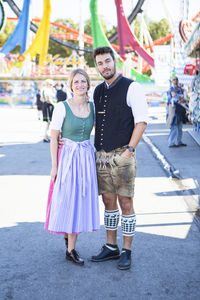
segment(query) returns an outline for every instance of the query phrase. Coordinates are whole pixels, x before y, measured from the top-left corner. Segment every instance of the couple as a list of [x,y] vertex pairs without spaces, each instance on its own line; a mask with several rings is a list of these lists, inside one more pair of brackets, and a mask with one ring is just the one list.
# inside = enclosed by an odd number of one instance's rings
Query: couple
[[[94,59],[99,72],[106,81],[96,87],[93,95],[95,110],[94,114],[93,103],[89,102],[87,93],[90,87],[89,77],[85,71],[78,69],[72,71],[69,81],[70,87],[73,93],[73,97],[64,102],[57,104],[54,110],[51,128],[51,153],[52,159],[51,182],[45,228],[51,232],[64,234],[65,241],[67,249],[65,258],[79,265],[83,265],[84,261],[75,249],[78,233],[85,231],[94,231],[100,229],[99,215],[98,192],[102,196],[105,207],[104,218],[105,227],[107,234],[107,241],[98,255],[92,256],[91,261],[99,262],[111,259],[119,259],[118,268],[123,270],[131,267],[131,245],[135,230],[136,218],[133,205],[134,185],[136,170],[135,148],[141,139],[147,123],[147,105],[143,91],[138,83],[137,83],[116,73],[116,64],[113,51],[108,47],[101,47],[94,50]],[[117,244],[117,231],[120,215],[118,202],[122,212],[121,223],[123,238],[123,246],[121,254]],[[95,122],[95,154],[89,140]],[[58,147],[60,131],[64,142],[60,148]]]

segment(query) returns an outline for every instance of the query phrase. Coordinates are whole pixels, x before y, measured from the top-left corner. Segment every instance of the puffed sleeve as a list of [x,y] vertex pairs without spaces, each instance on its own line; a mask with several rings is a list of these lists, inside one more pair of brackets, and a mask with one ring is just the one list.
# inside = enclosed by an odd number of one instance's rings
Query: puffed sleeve
[[50,129],[57,130],[61,130],[62,126],[65,116],[66,112],[65,111],[65,107],[63,103],[64,102],[60,102],[56,104],[54,108],[51,124],[50,125]]

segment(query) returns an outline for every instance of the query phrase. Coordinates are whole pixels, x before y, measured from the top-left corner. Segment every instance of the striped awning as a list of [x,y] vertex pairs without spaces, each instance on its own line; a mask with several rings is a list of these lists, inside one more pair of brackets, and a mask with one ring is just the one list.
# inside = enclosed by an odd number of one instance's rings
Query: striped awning
[[187,42],[184,47],[185,52],[187,56],[194,57],[200,57],[200,21],[196,26]]

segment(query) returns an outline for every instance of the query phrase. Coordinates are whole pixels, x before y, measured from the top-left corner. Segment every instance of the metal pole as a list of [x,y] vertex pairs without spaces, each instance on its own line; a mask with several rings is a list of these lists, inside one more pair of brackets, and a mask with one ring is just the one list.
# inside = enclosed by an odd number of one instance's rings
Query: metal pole
[[[80,6],[79,4],[80,8],[80,16],[79,33],[79,47],[80,49],[84,49],[84,37],[83,39],[84,32],[84,28],[83,11],[83,4],[84,6],[83,1],[85,0],[79,0]],[[82,52],[81,54],[81,51],[79,55],[80,57],[81,63],[81,67],[83,67],[84,61],[83,63],[84,59],[84,53]]]

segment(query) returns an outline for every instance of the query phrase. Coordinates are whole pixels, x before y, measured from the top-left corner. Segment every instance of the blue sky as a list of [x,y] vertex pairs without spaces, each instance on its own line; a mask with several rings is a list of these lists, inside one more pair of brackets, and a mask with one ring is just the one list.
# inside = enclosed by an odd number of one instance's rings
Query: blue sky
[[[51,0],[52,9],[51,16],[51,20],[53,21],[58,18],[72,18],[75,22],[79,22],[80,11],[79,6],[80,0]],[[117,25],[116,9],[114,0],[98,0],[98,8],[99,14],[103,15],[105,20],[108,26]],[[144,11],[148,14],[149,18],[153,20],[158,21],[166,16],[163,4],[163,0],[146,0],[143,6]],[[32,0],[31,9],[31,17],[36,17],[34,16],[42,17],[43,5],[43,0]],[[179,9],[179,4],[181,0],[166,0],[167,5],[170,11],[172,17],[175,18]],[[189,17],[193,17],[200,9],[200,0],[189,0]],[[130,14],[133,5],[137,3],[137,0],[123,0],[124,9],[127,16]],[[84,14],[84,19],[88,19],[90,16],[89,6],[90,0],[82,0],[84,5],[84,9],[83,16]],[[5,3],[4,6],[6,10],[7,16],[15,16],[8,7],[7,3]],[[24,1],[23,0],[14,0],[21,9]]]

